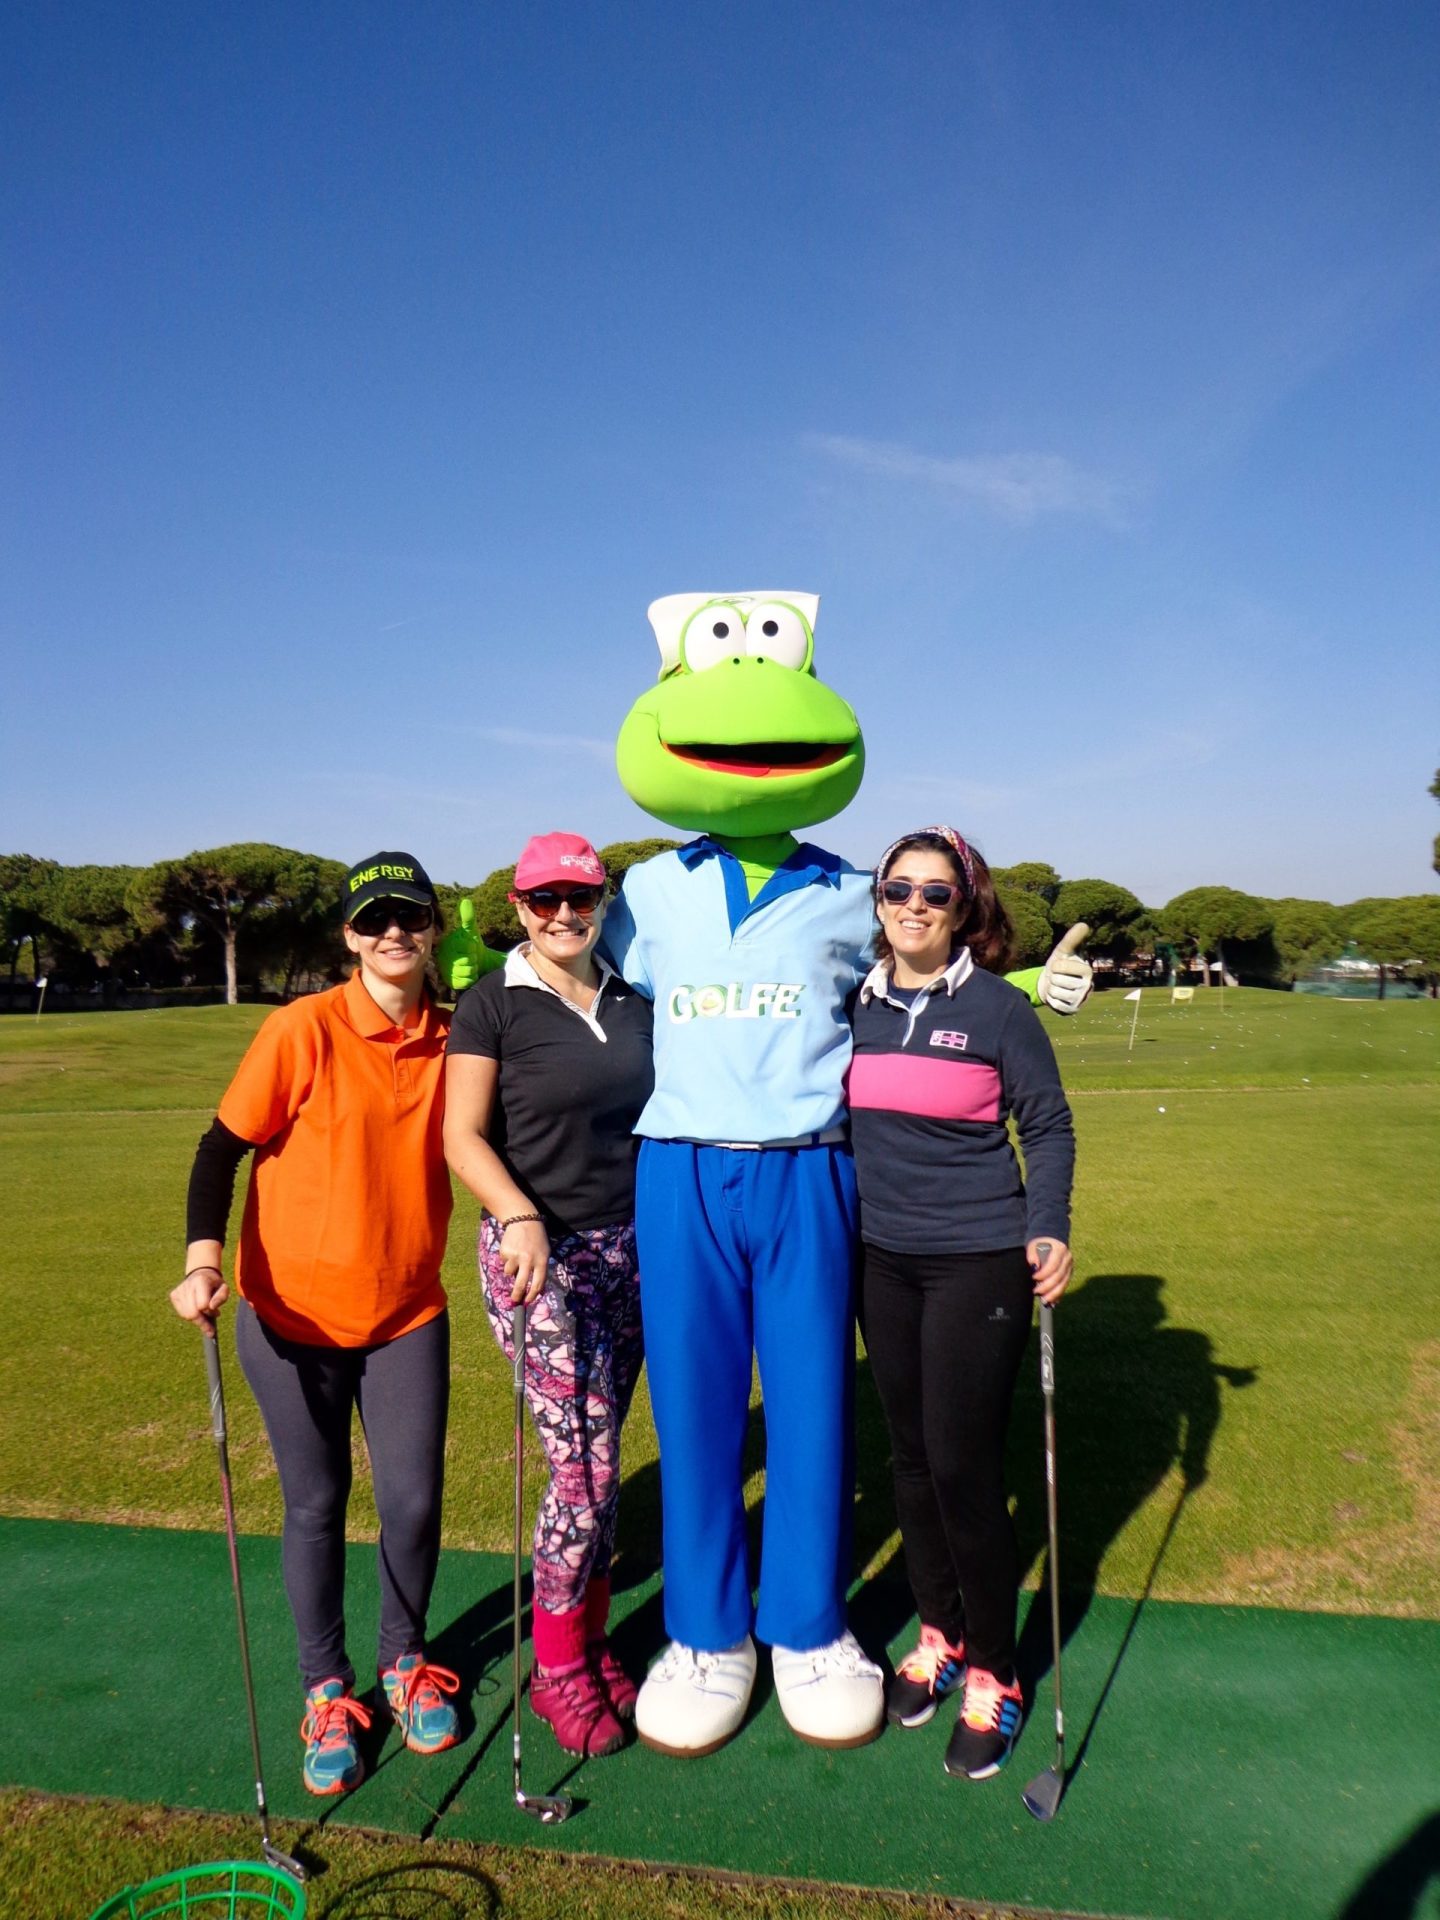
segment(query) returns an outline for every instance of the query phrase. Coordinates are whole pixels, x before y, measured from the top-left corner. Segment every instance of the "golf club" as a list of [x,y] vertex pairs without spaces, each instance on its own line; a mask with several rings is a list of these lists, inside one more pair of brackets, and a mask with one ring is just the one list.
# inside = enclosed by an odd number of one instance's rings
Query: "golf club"
[[212,1431],[218,1454],[225,1525],[235,1602],[255,1777],[255,1793],[261,1832],[261,1851],[265,1861],[303,1883],[307,1874],[299,1861],[276,1847],[270,1838],[252,1673],[251,1668],[228,1455],[228,1444],[218,1337],[213,1328],[203,1340],[208,1379]]
[[[1048,1570],[1053,1651],[1053,1676],[1056,1740],[1056,1753],[1053,1765],[1030,1781],[1021,1797],[1028,1813],[1039,1820],[1050,1821],[1058,1809],[1065,1785],[1064,1727],[1061,1682],[1061,1636],[1058,1573],[1058,1525],[1056,1463],[1054,1329],[1054,1308],[1042,1302],[1039,1310],[1041,1379],[1044,1404],[1044,1428],[1046,1463],[1046,1492],[1049,1547]],[[1050,1252],[1048,1244],[1039,1243],[1042,1264]]]
[[522,1788],[521,1763],[521,1702],[522,1680],[521,1657],[522,1612],[521,1571],[523,1516],[523,1473],[524,1367],[527,1315],[525,1303],[514,1304],[512,1326],[514,1357],[514,1544],[513,1567],[513,1788],[515,1805],[544,1824],[557,1824],[569,1817],[574,1805],[569,1795],[527,1795]]

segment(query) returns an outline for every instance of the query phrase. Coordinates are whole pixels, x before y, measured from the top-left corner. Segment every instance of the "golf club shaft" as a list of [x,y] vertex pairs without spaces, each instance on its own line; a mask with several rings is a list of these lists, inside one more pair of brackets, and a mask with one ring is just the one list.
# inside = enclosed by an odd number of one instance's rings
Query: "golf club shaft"
[[1052,1306],[1042,1303],[1040,1309],[1041,1366],[1044,1415],[1050,1601],[1057,1754],[1056,1765],[1063,1778],[1064,1769],[1064,1732],[1061,1671],[1061,1628],[1059,1599],[1057,1459],[1055,1409],[1054,1311]]
[[522,1616],[521,1566],[523,1515],[523,1456],[524,1366],[527,1310],[523,1301],[513,1308],[512,1335],[514,1362],[514,1483],[513,1622],[513,1763],[515,1797],[521,1798],[521,1650]]
[[203,1339],[208,1380],[212,1430],[218,1456],[227,1544],[229,1553],[254,1768],[256,1801],[264,1847],[269,1848],[268,1811],[264,1787],[259,1734],[247,1630],[228,1454],[228,1445],[218,1335]]

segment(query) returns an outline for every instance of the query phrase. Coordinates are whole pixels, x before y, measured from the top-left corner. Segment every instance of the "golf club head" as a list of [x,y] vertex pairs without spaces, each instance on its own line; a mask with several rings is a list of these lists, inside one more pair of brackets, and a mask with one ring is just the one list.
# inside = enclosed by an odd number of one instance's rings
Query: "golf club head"
[[286,1873],[301,1884],[307,1880],[306,1868],[294,1857],[285,1853],[267,1839],[262,1842],[262,1854],[266,1863]]
[[1064,1789],[1064,1779],[1054,1766],[1032,1779],[1024,1791],[1022,1798],[1026,1810],[1038,1820],[1047,1821],[1053,1818],[1059,1806]]
[[529,1795],[517,1788],[515,1792],[515,1803],[520,1810],[537,1819],[543,1824],[557,1824],[568,1818],[574,1808],[571,1796],[564,1794],[549,1796]]

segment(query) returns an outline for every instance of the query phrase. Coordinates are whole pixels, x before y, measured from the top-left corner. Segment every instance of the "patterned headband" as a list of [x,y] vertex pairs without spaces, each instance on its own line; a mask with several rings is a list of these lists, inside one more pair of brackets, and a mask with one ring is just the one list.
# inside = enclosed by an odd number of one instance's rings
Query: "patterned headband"
[[941,824],[924,827],[902,835],[888,846],[873,871],[877,887],[899,848],[929,835],[944,840],[954,853],[962,868],[966,898],[974,899],[975,883],[973,856],[967,843],[957,831],[948,825]]

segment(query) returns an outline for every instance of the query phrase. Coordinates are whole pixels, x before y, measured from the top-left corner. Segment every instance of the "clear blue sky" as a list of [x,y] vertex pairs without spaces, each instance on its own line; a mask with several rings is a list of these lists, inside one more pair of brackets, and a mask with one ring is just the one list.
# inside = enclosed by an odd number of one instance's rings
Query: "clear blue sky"
[[1431,889],[1440,648],[1440,13],[1427,1],[1187,5],[423,4],[11,0],[0,29],[6,277],[3,559],[5,846],[72,861],[143,861],[255,838],[352,859],[383,845],[414,850],[438,878],[478,881],[537,829],[578,828],[600,841],[658,830],[619,791],[609,743],[659,662],[643,611],[662,592],[778,586],[819,591],[818,667],[861,713],[871,766],[858,800],[818,837],[864,862],[902,828],[948,817],[999,863],[1031,858],[1128,884],[1151,905],[1202,881],[1337,899]]

